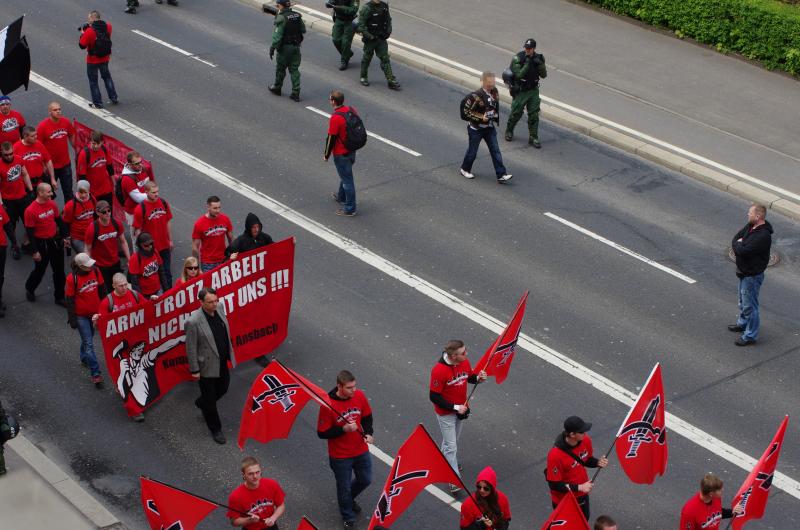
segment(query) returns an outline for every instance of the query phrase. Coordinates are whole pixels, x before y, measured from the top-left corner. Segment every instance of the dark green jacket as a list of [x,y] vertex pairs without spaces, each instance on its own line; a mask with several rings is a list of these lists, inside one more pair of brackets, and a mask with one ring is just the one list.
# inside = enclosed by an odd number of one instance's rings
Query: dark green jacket
[[[283,42],[284,33],[286,26],[286,15],[294,12],[289,8],[284,8],[275,18],[271,47],[278,49]],[[306,33],[305,23],[300,18],[301,30],[302,35]]]
[[[520,80],[527,80],[530,72],[531,73],[536,80],[546,78],[547,72],[544,57],[540,54],[536,54],[532,57],[526,59],[523,66],[520,60],[520,53],[513,57],[511,65],[511,69],[514,75],[515,82],[520,85],[520,90],[529,90],[536,86],[528,86]],[[532,67],[537,68],[536,72],[530,71]]]
[[344,0],[342,3],[346,5],[334,5],[334,20],[351,21],[355,19],[358,14],[360,4],[360,0]]
[[[366,0],[359,12],[358,30],[366,40],[383,39],[388,39],[392,32],[392,22],[388,4],[383,1],[377,4],[370,0]],[[387,21],[386,31],[384,35],[375,35],[369,30],[370,19],[381,10],[385,10]]]

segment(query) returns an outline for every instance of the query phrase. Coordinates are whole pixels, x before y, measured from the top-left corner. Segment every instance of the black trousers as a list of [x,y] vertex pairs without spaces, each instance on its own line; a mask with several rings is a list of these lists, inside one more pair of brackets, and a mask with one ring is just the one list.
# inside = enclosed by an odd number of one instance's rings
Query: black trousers
[[3,245],[4,246],[0,246],[0,303],[2,303],[2,293],[4,282],[4,275],[5,265],[7,254],[7,246]]
[[8,215],[11,233],[9,235],[10,242],[12,246],[17,247],[18,245],[16,234],[17,221],[24,221],[24,211],[30,203],[29,197],[24,197],[19,199],[4,199],[3,203]]
[[[587,521],[591,520],[590,519],[590,504],[589,497],[590,496],[586,495],[581,497],[575,497]],[[558,506],[556,503],[551,503],[554,509]]]
[[121,263],[118,261],[117,263],[111,266],[107,267],[98,267],[102,275],[105,286],[106,291],[110,293],[113,289],[112,284],[112,279],[114,274],[122,272]]
[[227,393],[230,381],[230,375],[226,360],[220,362],[220,376],[208,378],[202,377],[199,379],[200,397],[195,401],[195,405],[201,409],[204,419],[210,431],[213,432],[221,431],[221,421],[218,412],[216,402]]
[[44,240],[43,244],[37,247],[41,255],[41,260],[34,263],[34,268],[27,279],[25,285],[27,291],[34,292],[41,282],[49,265],[52,271],[52,275],[54,286],[54,299],[59,300],[64,299],[65,283],[66,278],[64,268],[64,252],[62,244],[55,238]]

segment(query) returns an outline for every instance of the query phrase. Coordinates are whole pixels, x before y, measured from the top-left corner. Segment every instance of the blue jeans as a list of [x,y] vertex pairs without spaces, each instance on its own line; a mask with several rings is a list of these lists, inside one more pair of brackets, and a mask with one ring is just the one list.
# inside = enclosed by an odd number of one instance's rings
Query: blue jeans
[[100,368],[97,360],[93,342],[94,330],[93,324],[90,317],[77,316],[78,330],[81,338],[80,355],[80,360],[88,366],[92,376],[100,375]]
[[488,127],[475,129],[470,126],[467,127],[469,140],[469,144],[460,169],[471,172],[481,140],[485,141],[489,150],[496,175],[499,178],[507,173],[505,166],[504,166],[497,139],[497,135],[495,127]]
[[329,457],[330,466],[334,473],[336,481],[338,506],[344,521],[354,521],[356,517],[353,507],[354,499],[371,484],[372,476],[371,455],[368,451],[360,455],[349,458],[337,458]]
[[62,192],[64,204],[73,199],[73,182],[72,169],[70,164],[69,164],[61,168],[55,168],[54,173],[55,179],[59,182]]
[[90,91],[93,104],[98,106],[102,106],[103,102],[98,82],[98,72],[102,78],[106,88],[109,98],[112,102],[116,102],[118,98],[112,78],[108,67],[108,63],[91,64],[87,63],[87,74],[89,81]]
[[334,164],[340,178],[340,183],[337,195],[338,201],[344,204],[343,211],[350,213],[356,211],[356,194],[352,167],[355,162],[355,153],[351,153],[347,155],[334,155]]
[[759,314],[759,304],[758,299],[759,291],[764,279],[764,272],[755,276],[748,276],[740,278],[739,287],[739,304],[740,313],[736,323],[740,327],[745,328],[742,337],[743,340],[754,341],[758,339],[760,321]]
[[222,264],[222,262],[210,263],[201,262],[200,265],[200,269],[202,273],[204,273],[212,270]]
[[457,442],[461,432],[463,424],[463,420],[458,419],[457,414],[440,415],[436,415],[442,435],[441,451],[453,470],[460,476],[458,469],[457,454]]

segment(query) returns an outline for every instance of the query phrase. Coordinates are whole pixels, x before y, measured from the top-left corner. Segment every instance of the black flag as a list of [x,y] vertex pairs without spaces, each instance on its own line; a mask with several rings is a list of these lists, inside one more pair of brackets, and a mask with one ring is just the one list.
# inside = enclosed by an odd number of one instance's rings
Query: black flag
[[0,92],[5,95],[10,93],[23,85],[27,91],[29,81],[31,66],[29,47],[25,38],[22,34],[22,25],[23,17],[21,17],[0,31],[0,58]]

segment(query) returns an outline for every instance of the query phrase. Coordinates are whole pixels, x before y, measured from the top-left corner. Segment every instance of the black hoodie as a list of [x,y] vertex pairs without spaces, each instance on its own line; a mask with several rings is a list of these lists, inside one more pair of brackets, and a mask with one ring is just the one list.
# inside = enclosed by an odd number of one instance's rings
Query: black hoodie
[[[248,213],[246,217],[244,233],[237,237],[226,249],[225,253],[227,258],[233,253],[240,253],[256,249],[273,243],[272,237],[262,231],[263,225],[257,216],[252,213]],[[255,223],[259,225],[260,229],[255,238],[251,237],[250,230]]]
[[[735,257],[738,278],[758,275],[763,273],[767,266],[770,255],[771,240],[773,229],[770,222],[766,221],[755,229],[749,223],[733,236],[732,247]],[[737,241],[741,238],[741,242]]]

